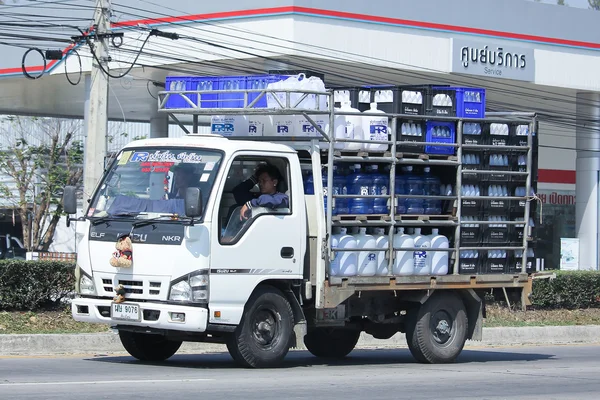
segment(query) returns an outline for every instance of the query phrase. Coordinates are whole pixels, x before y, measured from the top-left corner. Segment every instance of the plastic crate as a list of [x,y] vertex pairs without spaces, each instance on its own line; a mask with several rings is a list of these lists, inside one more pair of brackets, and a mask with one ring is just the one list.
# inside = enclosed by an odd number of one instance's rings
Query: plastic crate
[[483,243],[487,244],[491,246],[500,245],[507,245],[509,242],[509,230],[508,226],[498,227],[494,226],[486,229],[483,236]]
[[[464,250],[460,252],[459,263],[459,274],[479,274],[483,272],[483,259],[484,259],[482,250],[478,252],[474,251],[466,251]],[[476,255],[473,257],[462,257],[466,255]]]
[[466,118],[485,118],[486,93],[485,89],[481,88],[456,87],[452,89],[456,91],[456,116]]
[[396,136],[398,142],[397,147],[397,152],[418,153],[423,153],[425,146],[421,144],[424,143],[427,131],[427,126],[425,121],[411,120],[402,120],[398,122]]
[[502,172],[512,171],[517,168],[511,164],[514,162],[511,154],[506,154],[506,152],[489,150],[484,153],[484,170],[497,171],[496,173],[482,175],[482,181],[501,182],[511,182],[511,175]]
[[[218,78],[218,86],[219,90],[245,90],[247,87],[247,76],[224,76]],[[218,93],[218,108],[244,108],[244,93]]]
[[363,87],[339,87],[337,88],[331,88],[334,92],[334,106],[338,108],[341,107],[341,103],[345,101],[349,101],[352,107],[361,111],[365,111],[370,109],[370,89]]
[[[509,251],[505,250],[491,250],[487,252],[483,270],[487,274],[502,274],[509,273],[509,264],[510,258]],[[493,254],[502,254],[506,257],[496,257],[490,256]]]
[[[456,143],[456,127],[454,122],[426,121],[426,142],[434,142],[452,144]],[[452,147],[428,145],[425,148],[425,153],[430,154],[454,155],[456,151],[456,148]]]
[[[510,138],[510,145],[517,146],[522,146],[524,147],[528,145],[528,138],[529,124],[522,124],[516,123],[514,129]],[[532,135],[532,139],[534,150],[535,152],[538,147],[538,136],[535,134],[538,130],[539,122],[536,122],[536,127]]]
[[[180,76],[167,76],[165,82],[165,87],[166,91],[195,90],[194,81],[198,77]],[[181,94],[171,94],[165,104],[165,109],[172,109],[193,108],[191,104],[189,104]],[[184,95],[193,103],[197,106],[197,94],[189,94]]]
[[448,86],[433,86],[428,90],[427,101],[427,108],[425,113],[429,115],[451,117],[456,116],[457,110],[456,90]]
[[[218,90],[219,84],[219,77],[194,77],[191,81],[191,90],[198,90],[203,91]],[[191,95],[194,97],[194,103],[198,105],[198,107],[203,108],[219,108],[218,96],[215,92],[215,94],[200,94],[199,97],[195,94]]]
[[511,200],[504,198],[505,196],[498,195],[500,189],[506,189],[507,196],[510,196],[512,193],[512,189],[510,185],[504,184],[498,184],[491,183],[485,186],[485,190],[488,196],[494,196],[497,198],[485,200],[484,210],[487,214],[500,215],[505,215],[510,208],[511,204]]
[[424,115],[427,105],[429,87],[425,86],[413,87],[415,86],[370,86],[370,101],[378,103],[378,109],[390,113],[410,115]]
[[[486,145],[487,141],[483,133],[483,128],[481,123],[475,122],[464,122],[463,125],[462,139],[462,143],[468,145]],[[472,149],[468,149],[468,151],[482,151],[485,149],[479,149],[476,148]]]
[[461,161],[462,165],[463,174],[462,175],[462,181],[470,183],[473,182],[479,182],[481,179],[481,175],[474,170],[479,170],[484,169],[484,155],[478,152],[474,152],[470,149],[463,152]]
[[[485,144],[489,146],[511,146],[511,138],[514,137],[514,133],[516,128],[516,123],[507,123],[487,122],[483,124],[483,132]],[[508,151],[507,149],[502,151]]]
[[[268,85],[272,83],[287,79],[291,75],[262,75],[258,76],[246,76],[246,90],[254,90],[267,89]],[[257,101],[253,108],[267,108],[267,95],[265,94]],[[248,105],[252,103],[256,98],[260,96],[261,92],[248,92]]]
[[461,220],[460,239],[461,246],[472,245],[477,245],[481,243],[483,239],[482,235],[483,231],[482,225],[475,224],[471,223],[475,221],[483,220],[483,216],[479,214],[469,216],[463,215]]
[[[509,269],[511,273],[522,273],[522,251],[515,250],[514,252],[511,252],[513,257]],[[537,268],[537,261],[535,257],[527,257],[526,262],[526,273],[530,274],[536,272]]]

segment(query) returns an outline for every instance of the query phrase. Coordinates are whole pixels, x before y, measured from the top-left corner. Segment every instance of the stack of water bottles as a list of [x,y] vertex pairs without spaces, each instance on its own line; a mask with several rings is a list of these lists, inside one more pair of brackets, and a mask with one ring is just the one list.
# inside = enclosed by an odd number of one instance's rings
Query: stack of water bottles
[[[345,164],[341,163],[334,166],[332,190],[334,195],[354,195],[358,197],[340,198],[336,198],[333,207],[333,215],[389,215],[390,197],[389,166],[377,164]],[[420,173],[415,172],[413,166],[398,167],[395,179],[395,195],[431,196],[451,196],[454,190],[451,185],[441,184],[440,179],[434,175],[429,167],[424,167]],[[399,197],[396,202],[396,215],[441,215],[443,211],[441,199],[413,198]],[[311,170],[308,166],[302,170],[305,194],[315,194],[314,187],[314,178]],[[327,187],[327,169],[323,167],[322,176],[324,202],[326,211],[328,198]],[[360,196],[379,196],[377,197],[359,197]]]
[[335,256],[330,265],[329,274],[333,277],[376,276],[445,275],[449,272],[449,255],[447,251],[433,251],[437,249],[449,249],[449,243],[448,238],[440,234],[438,229],[432,229],[431,234],[425,235],[418,227],[409,233],[405,233],[405,228],[399,227],[395,232],[393,245],[394,253],[391,274],[389,268],[389,261],[386,257],[386,252],[389,248],[388,234],[384,228],[373,228],[369,231],[364,227],[360,228],[335,228],[332,238],[332,248],[350,251],[335,251]]

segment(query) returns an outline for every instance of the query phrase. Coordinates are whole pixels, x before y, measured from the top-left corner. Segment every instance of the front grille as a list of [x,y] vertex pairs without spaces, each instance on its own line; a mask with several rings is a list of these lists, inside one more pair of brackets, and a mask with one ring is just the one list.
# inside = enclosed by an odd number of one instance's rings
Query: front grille
[[119,279],[119,275],[101,274],[100,278],[105,295],[114,295],[116,289],[119,285],[123,285],[126,293],[131,295],[144,296],[159,297],[163,287],[168,286],[167,283],[156,279],[156,277],[146,280],[141,277],[135,277],[138,279]]

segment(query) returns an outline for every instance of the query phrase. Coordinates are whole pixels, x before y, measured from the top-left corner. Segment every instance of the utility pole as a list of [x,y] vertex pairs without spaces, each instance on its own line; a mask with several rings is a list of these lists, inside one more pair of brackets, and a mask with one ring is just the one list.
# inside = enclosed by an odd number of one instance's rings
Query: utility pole
[[[92,57],[91,80],[88,100],[86,102],[87,113],[86,132],[86,142],[84,158],[84,208],[86,205],[85,201],[92,196],[93,190],[102,176],[105,166],[108,113],[108,77],[94,57]],[[95,32],[98,39],[91,50],[95,52],[104,69],[108,71],[108,49],[107,38],[101,35],[110,32],[110,0],[96,0],[96,7],[94,19],[96,27]],[[90,41],[95,38],[92,34]]]

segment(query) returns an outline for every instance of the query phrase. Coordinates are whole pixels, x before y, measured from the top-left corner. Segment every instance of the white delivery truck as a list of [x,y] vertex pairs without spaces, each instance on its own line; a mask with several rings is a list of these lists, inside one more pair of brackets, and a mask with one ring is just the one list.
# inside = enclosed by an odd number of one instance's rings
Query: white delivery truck
[[[337,109],[301,109],[290,105],[290,90],[282,90],[288,100],[277,110],[254,109],[245,99],[244,109],[164,108],[169,92],[160,93],[160,110],[175,115],[303,115],[320,136],[258,136],[242,138],[194,134],[181,138],[162,138],[134,141],[121,150],[106,170],[76,227],[81,239],[75,268],[77,297],[72,301],[72,316],[78,321],[107,324],[117,330],[124,348],[139,361],[163,361],[175,354],[183,341],[225,343],[234,360],[245,367],[265,367],[280,364],[290,348],[303,344],[317,357],[342,358],[353,350],[362,331],[382,340],[404,332],[411,352],[420,363],[452,363],[460,353],[467,339],[481,340],[485,292],[491,289],[519,294],[526,305],[531,286],[531,190],[534,186],[535,114],[495,114],[476,120],[447,117],[434,117],[456,126],[456,140],[435,146],[454,148],[453,155],[437,156],[424,154],[425,140],[416,155],[406,151],[407,137],[400,137],[409,123],[424,124],[431,116],[389,114],[389,136],[373,144],[384,151],[349,150],[339,145],[352,142],[364,145],[372,138],[342,137],[335,133],[336,119],[344,114]],[[248,190],[258,180],[253,173],[264,162],[280,171],[272,182],[289,201],[276,207],[236,200],[241,186]],[[384,192],[338,188],[340,172],[357,166],[377,165],[380,175],[390,176]],[[403,167],[436,169],[442,177],[443,193],[411,193],[402,177],[412,171]],[[407,200],[440,201],[442,213],[414,215],[405,209]],[[76,212],[75,187],[66,187],[63,201],[66,213]],[[373,213],[360,207],[381,198],[386,212]],[[494,130],[509,139],[518,129],[524,135],[519,142],[493,140]],[[504,156],[494,156],[489,149],[519,158],[518,168],[507,167]],[[447,238],[446,246],[430,247],[435,236]],[[512,181],[521,181],[522,190],[501,189]],[[331,124],[326,130],[314,120],[325,117]],[[506,218],[517,208],[521,218]],[[334,105],[334,94],[327,91],[328,103]]]

